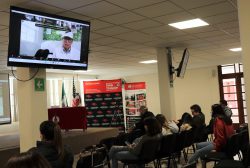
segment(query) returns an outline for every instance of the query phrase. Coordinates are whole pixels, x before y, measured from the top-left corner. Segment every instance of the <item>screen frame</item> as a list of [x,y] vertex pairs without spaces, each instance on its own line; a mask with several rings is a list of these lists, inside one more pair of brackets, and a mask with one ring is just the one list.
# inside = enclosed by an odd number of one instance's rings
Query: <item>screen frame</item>
[[183,53],[182,59],[177,70],[177,77],[184,78],[185,73],[189,58],[189,52],[187,48],[186,48]]
[[[72,18],[42,12],[16,7],[11,5],[10,10],[9,33],[9,42],[8,51],[7,66],[26,67],[30,67],[32,68],[37,67],[42,68],[59,69],[80,70],[87,70],[88,68],[89,45],[90,33],[90,26],[91,28],[90,22]],[[29,13],[31,14],[54,18],[55,19],[59,19],[71,22],[75,22],[88,25],[88,28],[86,32],[87,34],[86,38],[85,36],[83,37],[87,39],[86,40],[86,42],[85,47],[82,48],[83,43],[82,45],[83,40],[81,40],[81,49],[80,56],[81,62],[77,62],[82,64],[86,64],[86,66],[78,66],[68,65],[48,64],[38,63],[18,62],[10,61],[9,59],[11,58],[13,45],[17,45],[18,43],[18,49],[20,52],[20,43],[21,31],[21,27],[17,29],[15,25],[17,24],[14,19],[15,15],[12,11],[13,10]],[[19,54],[13,54],[18,56],[21,54],[17,53]],[[20,32],[14,33],[12,32],[14,32],[18,31]],[[31,60],[33,59],[29,59],[27,60]],[[18,37],[17,35],[19,33]],[[50,62],[53,63],[53,61]],[[82,34],[83,36],[83,31]],[[82,50],[85,49],[84,51]]]

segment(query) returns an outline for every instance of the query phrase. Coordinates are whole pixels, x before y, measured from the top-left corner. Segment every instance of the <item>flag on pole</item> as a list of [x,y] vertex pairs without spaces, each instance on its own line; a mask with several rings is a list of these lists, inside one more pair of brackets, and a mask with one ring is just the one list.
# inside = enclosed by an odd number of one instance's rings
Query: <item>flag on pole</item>
[[72,91],[73,95],[73,98],[75,98],[76,94],[76,90],[74,82],[74,76],[73,78],[73,93]]
[[66,95],[64,87],[64,81],[62,84],[62,92],[61,103],[62,107],[68,107],[68,104]]

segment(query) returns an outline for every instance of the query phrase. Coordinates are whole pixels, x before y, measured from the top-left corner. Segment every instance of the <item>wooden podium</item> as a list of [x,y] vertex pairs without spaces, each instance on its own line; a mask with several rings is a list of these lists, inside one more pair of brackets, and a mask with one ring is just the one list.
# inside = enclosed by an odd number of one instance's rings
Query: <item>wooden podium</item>
[[49,120],[56,122],[60,125],[61,129],[69,130],[70,129],[82,129],[85,131],[87,128],[87,115],[86,108],[84,107],[66,107],[62,108],[52,108],[48,109],[48,116]]

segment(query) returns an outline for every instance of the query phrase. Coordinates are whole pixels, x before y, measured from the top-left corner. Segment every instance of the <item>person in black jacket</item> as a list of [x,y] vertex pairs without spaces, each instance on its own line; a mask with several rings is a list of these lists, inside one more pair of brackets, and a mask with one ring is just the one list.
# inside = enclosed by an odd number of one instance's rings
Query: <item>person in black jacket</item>
[[40,124],[40,127],[41,141],[37,141],[37,149],[36,147],[37,152],[44,156],[49,162],[51,164],[52,168],[72,168],[73,163],[74,159],[72,152],[62,144],[62,140],[61,131],[59,125],[58,125],[51,121],[45,121]]
[[151,112],[147,110],[149,109],[145,106],[141,106],[139,110],[139,111],[141,115],[141,116],[140,120],[136,123],[135,124],[134,126],[128,129],[128,132],[127,139],[130,143],[131,142],[135,139],[145,134],[144,121],[145,119],[154,117],[154,114]]
[[193,117],[193,126],[195,133],[194,133],[195,135],[194,136],[195,142],[202,142],[207,140],[207,136],[208,136],[207,134],[205,120],[205,115],[202,113],[201,108],[198,104],[195,104],[190,107]]

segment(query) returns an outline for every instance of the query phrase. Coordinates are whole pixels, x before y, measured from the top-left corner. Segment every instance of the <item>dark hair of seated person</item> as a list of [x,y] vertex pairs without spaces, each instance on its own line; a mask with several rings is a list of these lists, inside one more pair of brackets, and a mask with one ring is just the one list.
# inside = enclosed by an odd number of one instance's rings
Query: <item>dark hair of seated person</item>
[[191,125],[192,125],[192,118],[191,114],[190,114],[186,112],[182,115],[182,123],[187,123]]
[[193,112],[202,113],[201,108],[198,104],[195,104],[191,106],[190,109],[193,110],[195,111]]
[[34,151],[27,151],[29,152],[24,152],[17,155],[11,157],[8,161],[4,167],[5,168],[51,168],[50,164],[49,163],[43,156],[38,153]]
[[146,132],[146,134],[150,136],[154,136],[160,133],[161,133],[162,130],[160,124],[156,119],[157,118],[151,117],[150,118],[146,118],[144,121],[144,126],[145,126],[147,127]]
[[40,125],[40,132],[42,136],[42,141],[48,141],[52,142],[55,146],[57,150],[58,154],[61,159],[64,157],[64,149],[63,145],[62,140],[61,130],[58,124],[56,124],[52,121],[43,121]]
[[223,108],[220,104],[214,104],[214,106],[213,104],[211,108],[212,110],[212,117],[215,118],[217,117],[223,120],[227,125],[231,125],[232,123],[232,121],[230,117],[226,116],[225,112]]

